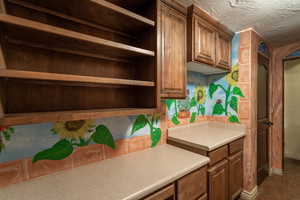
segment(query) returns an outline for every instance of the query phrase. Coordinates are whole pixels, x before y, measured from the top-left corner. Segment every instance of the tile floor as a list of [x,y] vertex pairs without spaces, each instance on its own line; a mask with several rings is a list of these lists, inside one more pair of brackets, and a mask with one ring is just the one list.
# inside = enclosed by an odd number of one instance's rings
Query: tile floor
[[300,200],[300,161],[286,159],[285,164],[285,168],[284,175],[282,176],[278,176],[276,175],[268,177],[259,187],[259,194],[256,200]]

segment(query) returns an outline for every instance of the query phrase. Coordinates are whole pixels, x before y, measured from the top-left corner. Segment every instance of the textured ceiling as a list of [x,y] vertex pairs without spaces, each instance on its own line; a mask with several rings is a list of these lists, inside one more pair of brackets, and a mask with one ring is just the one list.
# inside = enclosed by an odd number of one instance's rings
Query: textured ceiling
[[235,32],[237,32],[247,28],[253,28],[265,38],[271,44],[275,46],[279,46],[291,43],[296,41],[300,41],[300,0],[180,0],[184,5],[188,6],[194,3],[205,10],[219,21]]

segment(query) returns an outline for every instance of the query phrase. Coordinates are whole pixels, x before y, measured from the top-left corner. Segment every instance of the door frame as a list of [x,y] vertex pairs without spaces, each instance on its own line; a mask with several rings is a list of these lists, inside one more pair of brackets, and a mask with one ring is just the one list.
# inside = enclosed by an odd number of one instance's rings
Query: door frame
[[[271,58],[266,56],[263,54],[259,52],[257,54],[257,72],[258,70],[258,69],[260,61],[265,64],[267,63],[267,73],[268,71],[267,80],[267,94],[266,92],[267,103],[268,105],[266,106],[267,112],[266,110],[267,114],[268,121],[271,121],[272,123],[271,108],[271,91],[272,87],[271,82]],[[267,129],[267,155],[268,169],[270,175],[271,163],[271,136],[272,126],[269,126]],[[256,120],[257,124],[256,128],[257,132],[257,138],[258,136],[258,119],[256,115]],[[256,173],[257,179],[257,184],[258,182],[258,168]],[[257,76],[256,81],[257,88],[259,87],[257,83],[258,83],[258,78]],[[257,113],[258,111],[258,101],[255,102],[257,102],[256,105]],[[258,157],[257,152],[258,154],[258,150],[257,149],[256,155],[258,159]],[[256,99],[258,99],[258,94],[256,94]],[[258,138],[255,140],[258,141]]]
[[272,173],[275,174],[282,175],[284,167],[284,61],[283,63],[285,57],[297,50],[300,49],[300,41],[287,45],[275,48],[272,54],[271,71],[270,70],[271,76],[271,113],[272,117],[271,118],[274,124],[272,128],[271,137],[271,165]]
[[284,127],[285,123],[285,94],[286,96],[285,89],[285,72],[284,67],[285,69],[285,63],[288,61],[300,59],[300,55],[299,57],[287,58],[283,58],[282,63],[283,69],[282,74],[283,72],[282,79],[282,85],[283,97],[282,102],[283,100],[282,111],[282,124],[283,128],[282,133],[283,137],[282,135],[282,169],[284,172],[285,168],[285,132],[286,132]]

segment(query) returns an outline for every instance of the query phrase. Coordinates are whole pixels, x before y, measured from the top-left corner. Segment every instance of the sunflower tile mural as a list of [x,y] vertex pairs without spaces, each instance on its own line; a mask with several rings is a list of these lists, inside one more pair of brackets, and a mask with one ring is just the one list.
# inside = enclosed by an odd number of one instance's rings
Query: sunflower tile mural
[[155,147],[159,142],[161,138],[160,120],[160,116],[158,114],[151,116],[141,115],[137,116],[119,117],[95,120],[86,120],[68,121],[52,123],[46,123],[27,125],[23,125],[11,127],[0,127],[0,163],[32,157],[32,162],[35,163],[41,160],[61,160],[68,157],[78,148],[86,146],[90,144],[103,144],[112,149],[116,149],[117,145],[116,140],[135,137],[138,136],[150,135],[151,141],[151,147]]
[[243,98],[244,94],[237,85],[239,77],[238,55],[240,35],[236,34],[233,39],[232,44],[232,68],[231,73],[225,74],[205,76],[195,72],[188,72],[188,84],[187,88],[189,92],[188,97],[184,100],[166,100],[165,102],[167,106],[169,120],[175,125],[179,125],[182,118],[188,118],[190,123],[195,122],[197,116],[227,116],[229,121],[235,123],[239,123],[238,112],[238,98]]

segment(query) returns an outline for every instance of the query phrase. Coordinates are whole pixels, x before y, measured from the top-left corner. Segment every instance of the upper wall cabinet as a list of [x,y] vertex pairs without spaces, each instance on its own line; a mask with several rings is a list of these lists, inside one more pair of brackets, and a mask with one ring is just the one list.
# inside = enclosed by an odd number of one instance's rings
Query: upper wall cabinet
[[187,27],[188,31],[187,42],[187,49],[188,69],[191,71],[196,71],[205,74],[212,74],[223,73],[229,71],[231,66],[231,41],[234,34],[206,13],[206,12],[193,5],[188,8],[188,23]]
[[166,98],[186,98],[186,71],[187,73],[186,64],[186,9],[181,6],[173,1],[162,1],[160,8],[160,27],[161,63],[161,97]]
[[216,34],[216,66],[221,68],[228,69],[230,70],[231,64],[231,43],[232,37],[229,35],[220,31]]
[[192,56],[191,60],[194,60],[199,62],[203,62],[212,65],[216,64],[215,63],[216,41],[215,39],[216,37],[216,32],[215,28],[208,23],[203,20],[199,17],[198,16],[194,16],[193,24],[194,24],[192,32],[194,32],[194,51],[191,56]]

